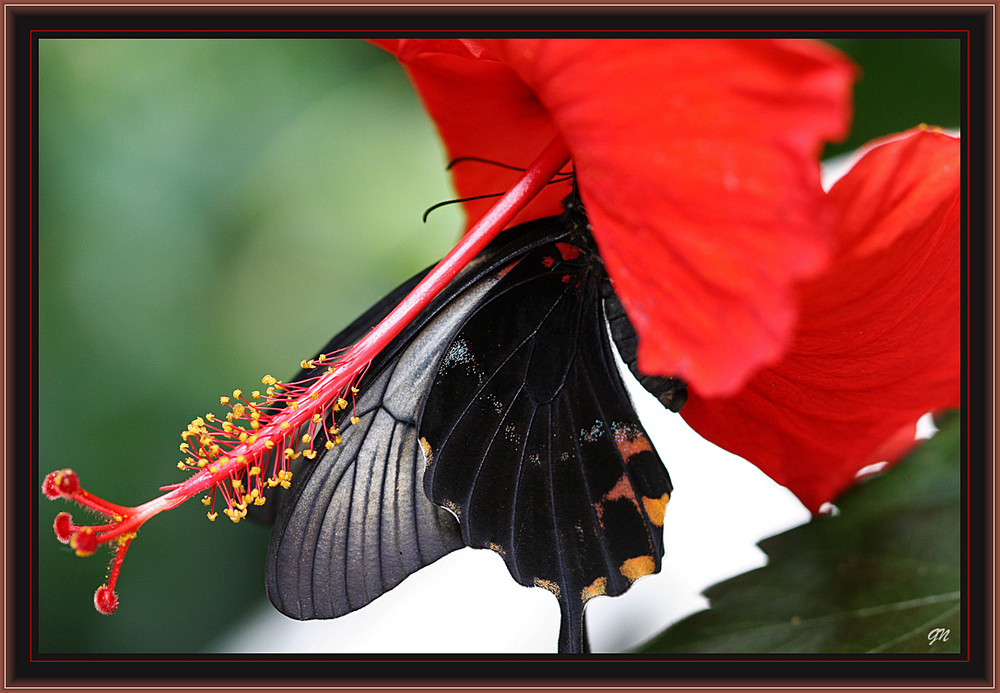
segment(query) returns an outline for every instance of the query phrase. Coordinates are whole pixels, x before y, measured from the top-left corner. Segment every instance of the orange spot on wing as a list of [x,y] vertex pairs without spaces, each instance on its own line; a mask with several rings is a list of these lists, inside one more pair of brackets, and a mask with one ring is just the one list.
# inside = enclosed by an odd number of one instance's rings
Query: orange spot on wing
[[553,593],[558,598],[561,594],[561,588],[559,584],[553,581],[536,577],[534,580],[534,586],[543,588]]
[[641,433],[633,432],[619,431],[615,433],[615,442],[623,459],[627,461],[632,455],[645,451],[652,451],[652,446],[648,438]]
[[584,587],[581,593],[581,601],[585,603],[594,597],[606,594],[607,578],[602,576],[596,579],[591,585]]
[[666,506],[669,501],[669,494],[664,494],[659,498],[643,497],[642,501],[649,519],[655,526],[662,527]]
[[655,571],[655,562],[652,556],[645,555],[628,559],[621,565],[619,569],[622,575],[633,582],[640,577],[651,574]]

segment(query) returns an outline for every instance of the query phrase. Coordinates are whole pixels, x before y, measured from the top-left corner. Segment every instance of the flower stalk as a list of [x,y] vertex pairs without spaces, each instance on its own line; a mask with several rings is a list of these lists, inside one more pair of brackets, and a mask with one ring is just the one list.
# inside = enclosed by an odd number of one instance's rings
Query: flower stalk
[[239,389],[219,401],[230,409],[223,421],[211,413],[195,419],[182,434],[180,450],[189,456],[178,467],[195,473],[184,482],[161,488],[168,492],[136,507],[121,506],[104,500],[82,489],[77,473],[69,469],[51,472],[43,481],[42,492],[50,499],[61,498],[74,501],[108,520],[104,525],[76,526],[67,512],[59,513],[53,525],[56,536],[82,556],[93,554],[101,544],[115,544],[107,583],[96,590],[94,601],[98,612],[111,614],[119,603],[114,588],[127,550],[138,529],[153,516],[176,507],[196,495],[210,491],[201,501],[210,508],[208,518],[214,521],[217,491],[226,505],[223,511],[234,523],[245,517],[249,504],[263,505],[266,488],[291,486],[290,461],[299,458],[314,459],[319,442],[328,450],[340,443],[340,432],[336,425],[327,425],[330,414],[347,409],[370,362],[552,179],[571,157],[564,141],[556,135],[519,180],[397,306],[357,344],[340,354],[324,354],[301,364],[304,369],[330,364],[323,374],[285,385],[268,374],[262,380],[266,392],[253,391],[248,399]]

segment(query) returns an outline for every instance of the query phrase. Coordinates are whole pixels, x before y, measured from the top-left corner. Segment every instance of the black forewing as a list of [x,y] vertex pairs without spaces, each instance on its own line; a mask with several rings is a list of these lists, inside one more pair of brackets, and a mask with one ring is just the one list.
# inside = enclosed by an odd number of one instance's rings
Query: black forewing
[[[534,238],[543,236],[549,225],[536,222],[502,234],[445,289],[373,362],[359,385],[356,407],[359,424],[349,424],[350,408],[338,417],[343,443],[312,461],[300,461],[294,471],[291,488],[280,500],[268,552],[266,575],[268,593],[275,606],[286,615],[300,619],[335,617],[356,610],[399,583],[410,573],[463,545],[454,517],[429,501],[422,489],[424,462],[416,434],[416,416],[434,378],[439,357],[464,318],[475,311],[501,269],[529,249]],[[419,279],[423,273],[400,287],[331,341],[322,354],[354,343],[379,321]]]
[[429,459],[423,483],[430,498],[458,515],[465,544],[499,552],[518,583],[544,587],[557,595],[561,608],[560,651],[580,651],[583,641],[582,616],[585,603],[595,595],[621,595],[637,577],[658,571],[662,554],[662,517],[671,488],[668,476],[644,432],[616,368],[601,293],[606,277],[597,255],[577,232],[563,231],[528,253],[491,288],[480,306],[465,318],[439,365],[418,425]]

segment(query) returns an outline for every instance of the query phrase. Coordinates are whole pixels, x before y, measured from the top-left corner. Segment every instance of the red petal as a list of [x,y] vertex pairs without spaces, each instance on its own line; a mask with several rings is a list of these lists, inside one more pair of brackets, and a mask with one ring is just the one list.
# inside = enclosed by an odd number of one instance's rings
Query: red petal
[[[532,160],[558,129],[571,149],[581,192],[599,246],[619,294],[640,335],[639,364],[647,373],[678,374],[710,394],[733,392],[754,369],[781,356],[795,318],[794,283],[819,271],[826,261],[828,232],[824,222],[817,156],[823,141],[842,137],[847,127],[853,66],[830,48],[806,41],[692,40],[600,40],[401,41],[389,46],[406,65],[453,156],[482,156],[521,166]],[[514,176],[496,168],[468,163],[456,168],[456,184],[461,197],[502,190]],[[567,186],[560,186],[528,209],[518,220],[557,213]],[[468,206],[474,218],[488,202]]]
[[[558,132],[548,113],[531,90],[510,67],[496,58],[484,47],[473,41],[450,40],[398,39],[372,41],[396,55],[405,68],[442,136],[450,158],[473,156],[492,160],[510,166],[527,167]],[[505,193],[521,175],[498,166],[474,162],[456,164],[453,171],[457,195],[462,198],[492,193]],[[569,183],[552,185],[515,218],[514,224],[561,213],[561,200],[571,191]],[[495,203],[495,199],[469,201],[465,205],[470,225],[475,222]]]
[[842,241],[829,272],[805,285],[801,318],[791,349],[780,363],[757,374],[736,397],[712,399],[693,391],[682,414],[695,430],[708,439],[756,464],[774,479],[786,485],[813,511],[851,484],[856,471],[889,448],[900,450],[896,434],[926,412],[960,405],[960,211],[959,140],[936,132],[917,132],[872,150],[829,192],[837,213],[837,239]]

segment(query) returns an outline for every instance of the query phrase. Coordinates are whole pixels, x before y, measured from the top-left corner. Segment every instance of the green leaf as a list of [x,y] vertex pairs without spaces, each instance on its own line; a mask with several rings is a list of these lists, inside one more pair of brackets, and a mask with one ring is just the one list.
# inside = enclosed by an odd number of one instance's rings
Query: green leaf
[[[956,413],[939,422],[940,432],[889,471],[860,484],[838,498],[839,515],[825,516],[759,543],[770,560],[766,566],[714,585],[705,592],[711,607],[682,620],[639,648],[644,652],[761,653],[958,653],[961,647],[960,576],[960,416]],[[931,641],[931,632],[943,637],[946,629],[948,639]]]

